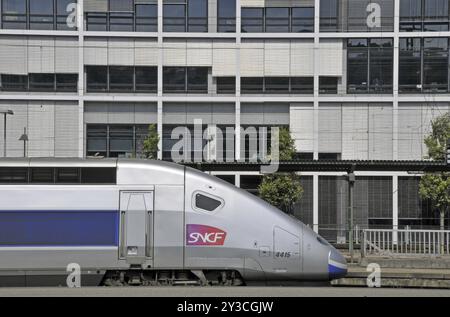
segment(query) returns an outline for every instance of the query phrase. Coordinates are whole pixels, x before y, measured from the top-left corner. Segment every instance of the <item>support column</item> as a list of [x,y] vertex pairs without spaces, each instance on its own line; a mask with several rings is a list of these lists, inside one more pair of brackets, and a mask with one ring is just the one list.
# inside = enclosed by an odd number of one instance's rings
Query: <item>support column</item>
[[398,230],[399,220],[398,199],[398,175],[394,175],[393,178],[393,183],[392,181],[393,186],[392,191],[393,189],[393,200],[392,198],[393,207],[392,205],[393,211],[393,231],[394,229],[393,238],[393,243],[397,245],[398,239],[398,234],[396,230]]
[[399,39],[400,7],[400,1],[394,1],[394,42],[393,75],[393,131],[392,129],[393,137],[393,151],[392,160],[398,160],[398,139],[399,141],[398,132],[398,108],[399,86]]
[[313,178],[313,229],[317,234],[319,231],[319,175],[314,173]]
[[158,62],[157,75],[158,79],[157,88],[157,129],[159,137],[158,150],[158,159],[162,160],[163,156],[163,94],[163,66],[164,62],[163,49],[163,0],[158,0],[158,55]]
[[78,0],[77,11],[78,44],[78,105],[78,157],[82,158],[86,156],[86,149],[84,115],[84,89],[85,84],[84,67],[84,0]]
[[235,114],[235,158],[237,161],[241,160],[241,103],[240,99],[241,95],[241,82],[240,59],[241,37],[241,0],[236,0],[236,62],[236,91]]
[[314,159],[317,160],[319,159],[319,84],[320,64],[320,60],[319,56],[320,50],[320,37],[319,39],[320,31],[320,0],[315,0],[315,7],[314,30],[314,112],[314,120],[313,127],[314,125],[313,138]]

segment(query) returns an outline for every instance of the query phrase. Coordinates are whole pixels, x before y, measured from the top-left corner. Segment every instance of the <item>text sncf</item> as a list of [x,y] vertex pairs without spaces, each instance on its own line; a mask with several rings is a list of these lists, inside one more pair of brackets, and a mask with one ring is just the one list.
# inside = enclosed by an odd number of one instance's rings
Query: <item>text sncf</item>
[[213,227],[202,225],[187,225],[186,236],[187,245],[197,246],[206,245],[211,246],[215,246],[224,245],[226,237],[226,232],[220,229]]

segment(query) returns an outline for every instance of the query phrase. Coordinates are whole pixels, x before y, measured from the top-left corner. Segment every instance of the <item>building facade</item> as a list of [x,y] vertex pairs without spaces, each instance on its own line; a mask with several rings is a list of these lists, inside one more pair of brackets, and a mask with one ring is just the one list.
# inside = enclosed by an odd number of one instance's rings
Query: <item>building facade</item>
[[[208,133],[217,129],[236,128],[236,135],[225,141],[223,152],[232,153],[235,159],[248,159],[246,144],[241,144],[240,127],[289,127],[295,140],[299,159],[368,160],[421,160],[428,155],[423,139],[430,131],[432,119],[450,111],[449,51],[449,0],[77,0],[0,0],[0,110],[12,110],[14,114],[7,117],[6,140],[6,157],[82,157],[98,155],[108,157],[142,157],[142,142],[150,124],[155,124],[161,137],[159,158],[171,159],[173,128],[182,126],[192,130],[195,119],[202,119],[202,129]],[[432,227],[438,224],[436,213],[417,195],[419,175],[408,173],[358,173],[355,191],[356,223],[362,228]],[[344,239],[347,222],[347,181],[342,173],[303,173],[304,194],[295,215],[330,239]],[[217,175],[250,191],[255,191],[261,175],[230,172]],[[25,153],[20,137],[25,128],[29,139]],[[218,154],[212,149],[209,159],[216,159]]]

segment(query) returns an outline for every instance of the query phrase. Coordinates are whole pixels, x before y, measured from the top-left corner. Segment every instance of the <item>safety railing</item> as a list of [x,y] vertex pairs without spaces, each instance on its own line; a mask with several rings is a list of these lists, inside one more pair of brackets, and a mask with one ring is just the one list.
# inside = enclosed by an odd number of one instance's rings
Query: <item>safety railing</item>
[[439,256],[450,255],[450,231],[432,230],[388,230],[366,229],[361,232],[363,233],[361,250],[363,256],[372,255],[390,256],[399,255],[408,255]]

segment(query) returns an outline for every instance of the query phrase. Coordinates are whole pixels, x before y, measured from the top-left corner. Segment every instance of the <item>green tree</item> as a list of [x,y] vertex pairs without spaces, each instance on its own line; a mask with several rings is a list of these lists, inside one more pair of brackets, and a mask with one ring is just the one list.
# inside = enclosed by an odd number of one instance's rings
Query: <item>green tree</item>
[[[258,189],[259,196],[272,205],[282,210],[287,213],[292,213],[295,205],[301,198],[303,194],[303,189],[300,182],[300,176],[295,173],[276,173],[278,174],[265,175]],[[288,128],[280,128],[279,133],[279,157],[281,162],[293,160],[296,152],[295,143]]]
[[143,146],[143,148],[144,156],[149,159],[157,159],[157,157],[159,149],[158,145],[160,140],[160,138],[158,134],[156,125],[154,124],[148,126],[148,134],[144,141]]
[[[445,217],[450,208],[450,173],[440,172],[438,173],[426,173],[421,179],[419,189],[420,196],[424,199],[429,199],[433,207],[433,208],[439,210],[440,216],[440,229],[445,230]],[[440,161],[445,160],[446,146],[447,142],[450,138],[450,113],[446,113],[432,121],[432,132],[425,139],[425,143],[428,149],[429,158],[436,161]],[[441,250],[443,247],[443,239],[441,239]]]

